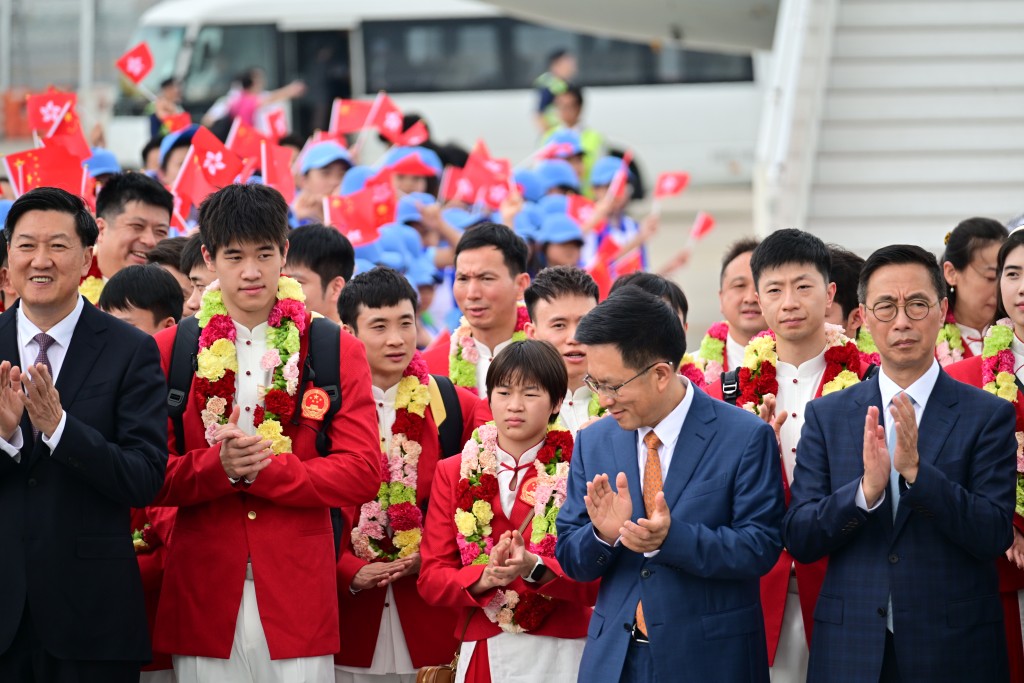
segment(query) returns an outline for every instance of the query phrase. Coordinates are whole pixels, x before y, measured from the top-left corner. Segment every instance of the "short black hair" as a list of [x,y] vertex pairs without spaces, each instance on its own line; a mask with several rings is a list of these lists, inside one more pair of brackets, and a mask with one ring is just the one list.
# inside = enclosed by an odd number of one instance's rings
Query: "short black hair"
[[169,220],[174,208],[173,195],[156,180],[144,174],[131,171],[127,171],[111,175],[103,185],[97,197],[96,208],[96,215],[110,221],[124,211],[128,202],[135,201],[166,210]]
[[577,296],[594,299],[596,303],[600,297],[598,286],[590,274],[582,269],[572,266],[556,266],[542,269],[533,280],[530,286],[525,290],[524,299],[531,320],[535,319],[536,304],[541,300],[549,302],[564,296]]
[[74,218],[76,232],[83,246],[88,247],[94,246],[98,235],[98,226],[83,199],[62,189],[51,187],[39,187],[21,195],[12,205],[6,218],[4,229],[5,238],[8,245],[13,241],[16,224],[26,213],[33,211],[54,211],[67,214]]
[[[1000,247],[997,258],[997,283],[1001,282],[1004,267],[1008,256],[1011,252],[1019,247],[1024,246],[1024,230],[1013,230]],[[1002,299],[1001,286],[997,291],[997,305],[995,319],[998,320],[1009,316],[1003,304]]]
[[556,418],[568,389],[568,378],[566,366],[560,354],[553,345],[545,341],[535,340],[526,340],[510,344],[496,355],[486,373],[487,398],[490,402],[493,391],[500,386],[527,386],[535,384],[548,394],[554,408],[548,422]]
[[305,141],[301,136],[293,132],[291,132],[279,138],[278,143],[279,146],[290,146],[301,150],[305,146]]
[[370,308],[380,308],[396,306],[406,299],[412,303],[414,313],[418,312],[418,295],[409,282],[401,273],[389,267],[377,266],[372,269],[358,274],[351,279],[342,290],[338,302],[338,311],[341,322],[357,330],[357,320],[361,305]]
[[176,270],[180,270],[181,257],[186,244],[190,238],[182,237],[170,237],[159,241],[146,255],[147,262],[149,263],[172,267]]
[[754,238],[742,238],[729,245],[722,258],[720,273],[720,289],[724,283],[724,278],[725,272],[729,265],[738,257],[746,253],[752,252],[756,249],[760,242]]
[[857,290],[860,274],[866,260],[856,254],[838,245],[828,244],[832,259],[832,268],[830,278],[836,285],[836,291],[834,300],[841,308],[844,319],[848,317],[852,311],[858,307],[858,297]]
[[348,239],[337,230],[317,223],[302,226],[291,231],[288,238],[290,244],[286,263],[307,268],[320,276],[322,290],[326,292],[326,288],[331,281],[340,276],[346,282],[352,279],[354,268],[354,250]]
[[688,301],[683,291],[679,285],[665,277],[651,273],[639,271],[618,277],[611,287],[610,293],[627,286],[634,286],[661,298],[669,304],[677,314],[686,322],[688,315]]
[[758,244],[751,255],[751,269],[756,289],[758,288],[761,275],[767,270],[790,264],[812,265],[822,276],[824,281],[828,284],[831,271],[831,256],[824,242],[816,236],[808,232],[795,229],[784,229],[773,232]]
[[[942,256],[941,263],[950,262],[957,271],[962,271],[966,269],[978,250],[987,246],[994,242],[1001,242],[1007,238],[1008,234],[1007,228],[997,221],[993,219],[981,217],[973,217],[962,221],[945,237],[945,248]],[[946,283],[945,295],[949,298],[949,305],[951,309],[956,305],[956,291]]]
[[547,63],[550,65],[556,61],[562,58],[571,54],[567,48],[562,47],[555,49],[549,53]]
[[205,265],[205,260],[202,253],[202,248],[203,244],[201,235],[197,232],[189,237],[183,247],[180,258],[178,268],[186,277],[190,276],[192,270],[201,265]]
[[886,246],[877,250],[867,258],[861,270],[858,286],[858,299],[860,303],[867,305],[866,297],[868,284],[871,276],[879,269],[886,266],[910,264],[922,266],[927,270],[937,297],[940,300],[945,297],[945,280],[934,254],[916,245],[899,244]]
[[162,155],[160,161],[160,168],[162,172],[167,172],[167,164],[173,150],[183,148],[187,148],[191,145],[195,130],[185,129],[176,133],[176,136],[168,148]]
[[157,136],[150,139],[144,146],[141,151],[141,158],[142,162],[141,166],[145,168],[147,156],[154,150],[159,151],[163,136]]
[[173,77],[169,77],[161,81],[159,87],[161,90],[171,86],[177,84],[177,80]]
[[280,192],[266,185],[233,183],[208,196],[200,205],[199,216],[199,228],[203,243],[212,258],[221,249],[233,243],[246,244],[275,244],[283,254],[289,235],[288,206]]
[[471,250],[489,247],[497,248],[502,254],[504,261],[512,277],[527,272],[528,248],[525,241],[510,228],[503,225],[491,222],[484,222],[470,227],[464,232],[455,248],[455,260],[456,264],[461,253]]
[[557,94],[560,96],[569,96],[575,99],[578,107],[582,110],[584,103],[584,97],[582,88],[579,86],[574,84],[570,84],[560,93]]
[[108,280],[104,286],[97,304],[100,309],[109,312],[113,310],[125,310],[132,308],[149,311],[153,315],[154,324],[171,316],[176,323],[180,321],[184,303],[184,297],[180,286],[176,279],[159,265],[151,263],[146,265],[134,265],[123,268]]
[[638,371],[658,362],[669,362],[675,369],[686,351],[686,339],[679,317],[662,298],[634,286],[626,286],[614,292],[604,301],[600,303],[582,319],[575,333],[575,339],[580,343],[589,345],[610,344],[617,348],[625,365]]

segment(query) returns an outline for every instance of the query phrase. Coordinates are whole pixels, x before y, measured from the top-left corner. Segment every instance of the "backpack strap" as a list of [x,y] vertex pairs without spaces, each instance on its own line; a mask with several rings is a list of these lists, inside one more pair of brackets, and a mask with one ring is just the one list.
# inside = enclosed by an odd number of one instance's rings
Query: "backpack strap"
[[439,444],[441,448],[441,459],[462,453],[462,435],[464,427],[461,405],[455,386],[449,377],[442,375],[432,375],[442,399],[445,411],[445,419],[438,427]]
[[736,405],[740,392],[738,382],[739,369],[737,368],[725,372],[721,375],[722,391],[723,400],[732,405]]
[[194,375],[197,369],[198,340],[200,335],[198,321],[193,315],[181,320],[177,327],[168,370],[168,386],[167,403],[168,415],[172,420],[176,445],[180,453],[185,451],[183,415],[187,407],[187,403]]
[[875,364],[870,364],[862,376],[861,381],[867,381],[873,378],[877,374],[879,370],[879,366]]

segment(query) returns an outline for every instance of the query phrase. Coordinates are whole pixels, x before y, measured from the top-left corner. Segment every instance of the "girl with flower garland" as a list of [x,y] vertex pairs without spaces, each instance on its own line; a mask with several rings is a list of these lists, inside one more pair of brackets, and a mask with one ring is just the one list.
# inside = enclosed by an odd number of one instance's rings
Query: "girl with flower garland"
[[495,421],[477,429],[459,457],[442,461],[436,470],[422,550],[419,590],[428,604],[461,608],[456,637],[465,629],[456,681],[474,683],[500,683],[528,680],[574,683],[597,590],[596,583],[581,584],[566,577],[554,555],[557,513],[564,502],[573,441],[568,432],[552,427],[567,386],[566,368],[558,352],[547,342],[530,340],[507,347],[496,357],[487,374],[488,397]]
[[1000,247],[997,257],[997,280],[999,288],[996,323],[987,330],[981,355],[947,366],[946,371],[953,378],[983,389],[1013,403],[1016,411],[1017,463],[1016,511],[1014,517],[1013,543],[1002,558],[997,560],[1012,683],[1024,683],[1024,640],[1022,634],[1020,605],[1024,599],[1024,500],[1024,394],[1021,389],[1024,372],[1024,266],[1024,230],[1016,230]]
[[985,335],[995,316],[997,302],[996,259],[1001,243],[1007,238],[1007,230],[1000,222],[986,218],[971,218],[960,222],[945,238],[945,248],[941,261],[944,277],[947,283],[948,313],[936,343],[936,356],[943,367],[965,358],[975,357],[982,353]]
[[482,402],[470,391],[456,387],[460,416],[447,415],[436,384],[447,379],[431,377],[416,347],[417,293],[403,275],[387,267],[378,267],[351,278],[342,291],[337,305],[344,328],[366,346],[379,427],[382,477],[375,498],[343,511],[347,520],[338,563],[338,591],[342,649],[335,655],[336,683],[414,683],[418,668],[449,663],[455,646],[456,610],[431,608],[421,598],[415,585],[419,573],[423,518],[437,462],[461,452],[443,452],[437,424],[461,416],[462,444],[485,418],[476,411]]
[[[253,671],[263,672],[260,680],[329,680],[334,676],[333,656],[340,648],[335,547],[329,508],[359,505],[375,496],[380,484],[380,453],[369,373],[362,344],[343,331],[339,332],[340,391],[345,405],[325,428],[329,449],[321,454],[315,443],[325,418],[326,396],[303,376],[311,324],[333,325],[324,319],[311,320],[299,283],[280,275],[287,251],[288,207],[279,192],[267,186],[232,184],[207,197],[200,209],[204,259],[219,280],[206,288],[197,317],[200,331],[196,369],[182,419],[183,444],[169,428],[169,456],[164,485],[155,505],[179,506],[172,541],[168,546],[162,592],[156,619],[155,649],[172,654],[178,683],[253,680]],[[178,327],[155,336],[167,372]]]

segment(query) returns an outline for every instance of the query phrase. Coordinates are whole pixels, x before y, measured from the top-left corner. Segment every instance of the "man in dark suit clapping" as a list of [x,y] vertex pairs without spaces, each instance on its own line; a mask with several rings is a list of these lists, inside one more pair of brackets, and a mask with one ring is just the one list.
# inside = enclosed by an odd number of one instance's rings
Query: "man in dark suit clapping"
[[0,587],[0,680],[57,683],[138,681],[139,664],[151,658],[140,577],[131,539],[130,508],[148,505],[162,486],[167,457],[165,387],[156,344],[144,333],[95,309],[78,293],[78,284],[90,265],[98,227],[81,199],[57,188],[39,188],[20,197],[12,207],[5,224],[11,281],[21,298],[17,306],[0,316],[0,480]]

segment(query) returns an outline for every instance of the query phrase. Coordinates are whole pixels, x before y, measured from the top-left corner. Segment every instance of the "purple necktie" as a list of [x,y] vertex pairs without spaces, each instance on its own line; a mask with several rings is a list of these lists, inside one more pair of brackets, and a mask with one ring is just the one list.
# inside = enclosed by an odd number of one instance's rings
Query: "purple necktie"
[[[39,348],[34,364],[44,364],[50,373],[52,379],[52,368],[47,353],[50,346],[55,343],[55,339],[44,333],[39,333],[32,338],[38,344]],[[33,435],[38,440],[40,432],[33,423]]]

